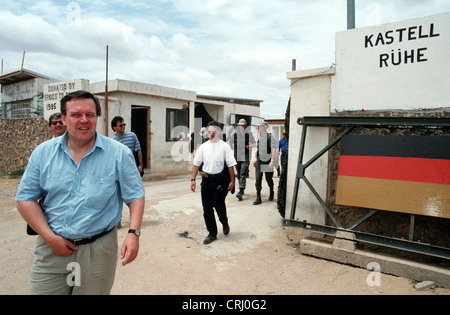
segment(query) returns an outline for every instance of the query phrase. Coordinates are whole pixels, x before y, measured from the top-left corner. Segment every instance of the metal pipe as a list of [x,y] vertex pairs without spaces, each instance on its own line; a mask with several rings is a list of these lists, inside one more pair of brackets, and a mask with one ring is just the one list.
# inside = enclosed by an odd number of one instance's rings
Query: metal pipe
[[105,95],[105,136],[108,136],[108,131],[109,127],[108,120],[108,71],[109,53],[109,47],[107,44],[106,49],[106,76]]
[[354,29],[355,27],[355,0],[347,0],[347,29]]

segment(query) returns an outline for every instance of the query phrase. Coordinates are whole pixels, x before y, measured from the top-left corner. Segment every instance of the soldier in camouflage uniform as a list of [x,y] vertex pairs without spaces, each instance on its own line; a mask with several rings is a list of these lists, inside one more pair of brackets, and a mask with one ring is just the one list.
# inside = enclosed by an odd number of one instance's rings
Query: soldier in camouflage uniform
[[229,137],[228,142],[234,149],[234,156],[237,162],[236,169],[236,175],[239,181],[239,192],[235,195],[241,201],[246,187],[246,178],[248,177],[250,160],[251,158],[251,147],[255,145],[256,142],[252,133],[247,127],[247,123],[245,119],[240,119],[235,130],[231,136]]

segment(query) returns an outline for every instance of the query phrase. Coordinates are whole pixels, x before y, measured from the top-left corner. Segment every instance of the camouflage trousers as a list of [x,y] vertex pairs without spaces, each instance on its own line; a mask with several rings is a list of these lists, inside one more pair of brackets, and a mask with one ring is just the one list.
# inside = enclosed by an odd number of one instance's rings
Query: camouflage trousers
[[235,164],[236,172],[236,177],[238,178],[239,184],[239,188],[241,189],[245,189],[246,187],[246,179],[248,178],[249,174],[249,166],[250,162],[248,161],[238,161],[236,165]]

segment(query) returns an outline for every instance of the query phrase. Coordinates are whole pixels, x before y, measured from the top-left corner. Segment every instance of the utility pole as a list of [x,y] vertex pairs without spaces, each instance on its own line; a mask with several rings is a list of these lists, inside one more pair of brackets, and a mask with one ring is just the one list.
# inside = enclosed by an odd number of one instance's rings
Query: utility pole
[[354,29],[355,27],[355,0],[347,0],[347,29]]
[[26,51],[24,49],[23,55],[21,67],[22,70],[24,65],[25,55]]
[[107,44],[106,49],[106,76],[105,95],[105,135],[108,136],[108,130],[109,126],[108,121],[108,71],[109,53],[109,47]]

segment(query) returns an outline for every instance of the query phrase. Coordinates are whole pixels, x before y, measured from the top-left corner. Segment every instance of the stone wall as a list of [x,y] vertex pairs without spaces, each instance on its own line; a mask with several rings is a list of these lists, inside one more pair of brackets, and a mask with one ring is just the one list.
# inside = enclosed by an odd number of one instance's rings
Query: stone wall
[[8,174],[15,171],[23,170],[27,167],[28,160],[33,150],[41,143],[51,138],[52,134],[49,128],[48,123],[44,118],[39,117],[37,118],[26,118],[0,119],[0,148],[1,152],[0,159],[0,174]]

